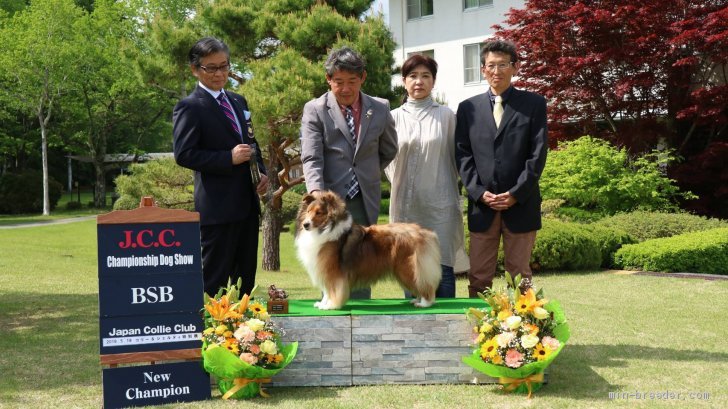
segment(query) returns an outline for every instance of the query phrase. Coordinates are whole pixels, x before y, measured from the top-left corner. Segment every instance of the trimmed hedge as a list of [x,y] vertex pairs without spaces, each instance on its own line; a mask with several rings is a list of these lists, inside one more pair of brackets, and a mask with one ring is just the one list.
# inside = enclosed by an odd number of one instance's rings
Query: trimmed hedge
[[614,266],[614,255],[616,251],[626,244],[631,244],[637,242],[628,233],[620,229],[594,224],[588,224],[579,226],[590,232],[598,244],[602,258],[601,266],[606,268]]
[[601,226],[614,227],[622,230],[626,232],[633,238],[640,242],[651,239],[669,237],[689,232],[728,227],[728,221],[724,221],[719,219],[711,219],[686,213],[672,213],[641,211],[635,211],[630,213],[623,213],[602,219],[595,223]]
[[538,232],[532,255],[532,266],[537,270],[577,270],[598,268],[602,263],[602,253],[599,241],[583,226],[576,224],[550,219],[543,219],[543,228]]
[[712,274],[728,274],[728,228],[714,229],[687,233],[665,238],[647,240],[642,243],[627,245],[618,250],[615,255],[615,263],[619,266],[626,269],[640,269],[646,271],[675,272],[686,272]]

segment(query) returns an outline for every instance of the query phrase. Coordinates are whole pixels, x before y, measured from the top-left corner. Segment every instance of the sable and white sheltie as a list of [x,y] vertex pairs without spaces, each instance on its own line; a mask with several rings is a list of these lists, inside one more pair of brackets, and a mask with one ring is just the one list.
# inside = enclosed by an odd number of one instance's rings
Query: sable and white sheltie
[[415,298],[411,302],[418,307],[429,307],[434,303],[436,290],[441,278],[440,253],[436,234],[415,224],[397,223],[365,227],[355,224],[345,206],[345,202],[335,193],[330,191],[318,191],[304,196],[297,216],[295,241],[298,256],[307,270],[313,284],[323,291],[323,299],[313,305],[322,310],[339,309],[347,302],[351,289],[368,286],[391,272],[401,286],[411,292]]

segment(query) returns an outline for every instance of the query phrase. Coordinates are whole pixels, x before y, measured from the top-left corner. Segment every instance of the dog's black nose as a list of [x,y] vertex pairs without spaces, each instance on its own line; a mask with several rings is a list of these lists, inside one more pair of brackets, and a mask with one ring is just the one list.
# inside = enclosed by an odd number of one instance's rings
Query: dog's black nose
[[307,230],[310,228],[311,223],[309,222],[304,222],[303,224],[303,228]]

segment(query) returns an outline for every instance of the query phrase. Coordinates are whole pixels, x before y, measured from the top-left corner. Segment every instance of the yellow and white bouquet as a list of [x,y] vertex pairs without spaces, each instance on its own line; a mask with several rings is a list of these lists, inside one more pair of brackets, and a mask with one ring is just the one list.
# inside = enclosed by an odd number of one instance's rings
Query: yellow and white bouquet
[[[528,285],[522,286],[520,274],[512,281],[509,273],[505,274],[509,285],[507,289],[488,290],[479,296],[489,305],[484,309],[470,308],[466,313],[468,319],[473,323],[475,347],[472,355],[462,358],[465,363],[487,375],[498,378],[505,391],[527,393],[530,399],[532,391],[539,389],[543,382],[543,371],[557,356],[569,338],[570,332],[562,309],[557,301],[544,299],[542,290],[536,292]],[[527,288],[523,293],[521,287]]]
[[249,398],[257,395],[268,396],[260,387],[263,383],[270,382],[270,378],[290,363],[295,356],[297,349],[297,343],[283,345],[280,339],[284,331],[271,321],[265,305],[251,298],[247,293],[240,297],[239,290],[241,283],[240,279],[237,284],[228,286],[214,297],[205,296],[203,342],[202,353],[205,370],[218,377],[218,386],[224,399],[235,398]]

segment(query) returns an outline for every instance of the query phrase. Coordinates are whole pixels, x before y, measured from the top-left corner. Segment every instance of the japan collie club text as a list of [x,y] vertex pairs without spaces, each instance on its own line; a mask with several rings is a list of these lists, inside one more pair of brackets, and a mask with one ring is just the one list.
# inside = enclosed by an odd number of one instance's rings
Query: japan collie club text
[[147,326],[140,328],[113,328],[109,331],[108,336],[113,337],[136,335],[155,335],[179,333],[190,333],[197,332],[197,327],[193,324],[177,324],[173,326],[174,327],[165,325]]

